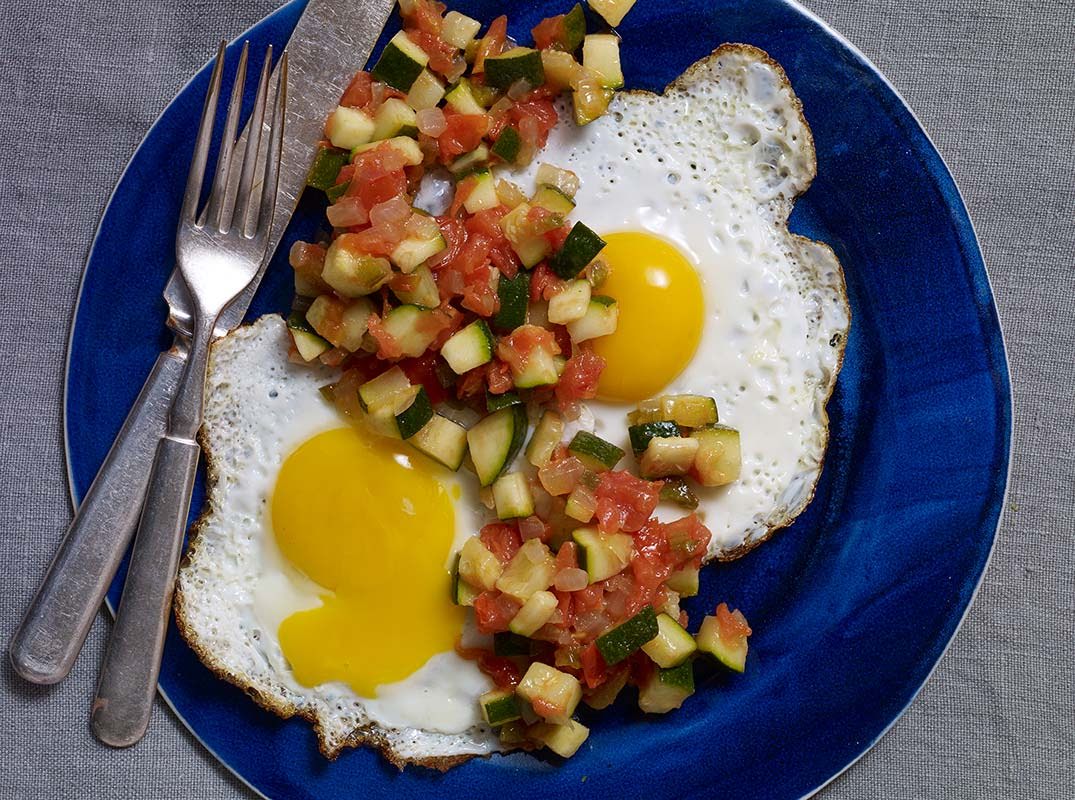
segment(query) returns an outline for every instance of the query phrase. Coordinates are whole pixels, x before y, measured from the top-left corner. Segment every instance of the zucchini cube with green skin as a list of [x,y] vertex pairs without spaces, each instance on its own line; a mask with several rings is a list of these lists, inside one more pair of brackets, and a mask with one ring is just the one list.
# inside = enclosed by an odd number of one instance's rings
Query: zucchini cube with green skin
[[376,405],[383,405],[392,398],[411,387],[410,381],[400,367],[394,366],[359,387],[358,391],[360,403],[365,411]]
[[507,689],[495,689],[481,695],[479,699],[483,720],[492,727],[498,727],[510,722],[522,718],[518,700],[514,691]]
[[578,680],[571,675],[540,662],[533,662],[516,688],[517,695],[526,700],[537,714],[549,722],[561,725],[567,724],[582,698],[582,690]]
[[525,635],[518,634],[510,631],[493,633],[493,650],[495,655],[503,657],[528,656],[532,653],[531,640]]
[[624,456],[624,451],[617,446],[586,431],[578,431],[572,439],[568,446],[568,451],[580,461],[589,469],[595,472],[601,472],[613,469]]
[[585,315],[579,319],[567,324],[568,332],[573,342],[579,343],[612,334],[617,329],[619,316],[619,307],[615,300],[609,297],[601,295],[593,295],[588,305]]
[[441,355],[456,374],[461,375],[492,360],[495,346],[495,340],[484,320],[478,319],[455,333],[441,347]]
[[460,577],[473,586],[484,592],[494,588],[503,571],[503,567],[501,563],[493,553],[489,551],[477,536],[471,536],[465,542],[459,553],[458,570]]
[[558,276],[566,280],[575,278],[600,252],[606,246],[606,242],[593,231],[581,222],[576,222],[572,227],[561,248],[550,261],[550,267]]
[[410,282],[414,286],[406,289],[393,286],[392,291],[401,303],[429,308],[438,306],[440,301],[439,289],[429,268],[422,264],[411,272]]
[[679,437],[681,433],[678,425],[670,421],[654,421],[629,426],[628,431],[633,451],[637,455],[644,453],[653,438],[662,438]]
[[441,39],[451,45],[461,50],[465,50],[468,44],[475,39],[481,27],[481,23],[479,21],[453,10],[448,12],[444,17],[440,34]]
[[430,422],[434,414],[431,402],[424,388],[418,386],[413,398],[404,406],[396,408],[394,414],[397,428],[402,439],[406,440],[411,438],[415,435]]
[[525,406],[513,405],[495,412],[482,419],[468,430],[467,437],[471,458],[481,486],[490,486],[511,463],[515,456],[521,448],[527,434],[528,422]]
[[472,606],[480,591],[471,585],[459,575],[459,563],[460,557],[457,553],[453,565],[451,580],[451,599],[454,604],[461,606]]
[[428,69],[424,69],[415,80],[407,95],[406,101],[409,106],[417,111],[428,109],[436,107],[445,96],[446,88],[443,82]]
[[695,692],[692,663],[688,660],[673,668],[654,670],[645,683],[640,687],[638,705],[644,713],[666,713],[682,706],[683,702]]
[[545,590],[534,593],[519,610],[509,624],[510,631],[521,636],[529,637],[546,624],[558,606],[558,600],[554,594]]
[[652,607],[646,606],[634,616],[597,638],[595,644],[607,665],[611,666],[619,663],[638,650],[658,635],[659,630],[655,613]]
[[658,635],[641,648],[660,668],[667,669],[678,666],[692,656],[697,649],[694,638],[674,619],[666,613],[657,614]]
[[405,165],[412,166],[417,166],[423,163],[424,155],[417,141],[407,136],[397,136],[381,141],[374,141],[355,147],[352,151],[352,162],[359,154],[383,147],[390,147],[402,157]]
[[416,112],[403,100],[394,97],[386,99],[376,111],[374,115],[374,123],[373,140],[387,140],[398,136],[416,138],[418,134],[416,116]]
[[551,410],[546,410],[543,414],[526,449],[526,457],[529,463],[538,468],[545,466],[550,460],[553,452],[562,439],[564,428],[564,421],[560,414]]
[[712,656],[724,666],[736,672],[741,673],[745,672],[745,663],[748,651],[748,641],[746,637],[728,638],[722,635],[721,627],[716,616],[705,616],[698,632],[695,637],[699,650]]
[[715,425],[718,421],[718,412],[715,399],[707,396],[682,394],[683,395],[665,395],[641,402],[635,411],[628,413],[628,421],[631,426],[656,421],[670,421],[686,428],[699,428]]
[[[605,115],[615,95],[615,90],[598,85],[586,85],[585,88],[581,87],[572,92],[574,119],[578,126],[584,126]],[[592,84],[596,84],[598,79],[589,81]]]
[[498,333],[509,333],[526,323],[529,302],[530,274],[521,270],[514,278],[500,277],[497,288],[499,303],[499,309],[496,315],[491,319],[491,328]]
[[307,178],[307,186],[326,191],[334,185],[341,169],[349,161],[349,153],[345,150],[333,147],[320,147],[316,156]]
[[522,139],[517,129],[512,126],[505,126],[493,144],[491,150],[492,154],[496,156],[507,164],[514,164],[518,158],[522,145]]
[[513,405],[522,404],[523,400],[515,392],[506,392],[502,394],[494,394],[488,391],[486,394],[486,411],[491,413]]
[[474,170],[484,168],[488,163],[490,159],[490,151],[487,145],[483,143],[473,150],[456,158],[448,168],[451,173],[458,178],[462,178]]
[[349,303],[340,300],[330,295],[319,295],[312,303],[306,313],[306,319],[316,332],[335,346],[354,353],[361,348],[370,317],[374,312],[373,304],[366,298],[358,298]]
[[485,114],[486,110],[477,100],[468,80],[463,78],[445,94],[445,101],[449,108],[463,115],[480,115]]
[[391,265],[387,259],[369,255],[361,251],[354,238],[356,234],[345,233],[336,238],[327,249],[321,278],[342,297],[362,297],[373,293],[386,283],[391,275]]
[[591,9],[601,16],[610,26],[615,27],[619,25],[625,16],[635,4],[637,0],[589,0],[588,3]]
[[325,339],[318,335],[304,316],[299,311],[294,311],[288,316],[287,324],[297,351],[304,361],[312,361],[331,348],[331,344]]
[[574,200],[556,187],[544,184],[537,189],[531,201],[531,205],[543,208],[555,214],[566,216],[574,210],[575,206]]
[[691,475],[703,485],[712,487],[726,485],[739,479],[741,471],[741,451],[739,431],[725,426],[715,426],[694,431],[690,436],[699,442],[699,448],[690,471]]
[[693,510],[699,506],[699,499],[685,479],[677,478],[665,478],[659,495],[660,501],[673,503],[681,507]]
[[512,363],[511,368],[513,381],[517,388],[530,388],[557,384],[562,369],[557,361],[557,356],[548,350],[541,347],[535,347],[528,355],[524,363],[520,365]]
[[457,471],[463,462],[467,449],[466,429],[457,423],[439,414],[435,413],[428,423],[408,441],[415,449],[452,471]]
[[583,41],[586,34],[586,20],[582,4],[578,3],[564,16],[562,26],[562,37],[558,44],[562,50],[568,53],[573,53]]
[[570,200],[574,200],[580,185],[580,181],[576,173],[569,170],[546,163],[539,165],[535,178],[536,183],[539,187],[549,187],[555,189]]
[[575,754],[588,737],[590,729],[575,720],[569,719],[565,724],[539,723],[530,730],[529,735],[534,739],[556,754],[564,758],[569,758]]
[[697,596],[699,589],[699,576],[700,570],[696,567],[691,567],[687,568],[683,568],[671,573],[666,582],[666,586],[670,589],[678,593],[681,597],[688,597]]
[[421,74],[428,63],[429,57],[417,44],[412,41],[404,31],[399,31],[387,44],[371,73],[374,78],[383,82],[402,92],[408,92]]
[[592,34],[586,36],[583,45],[583,65],[598,74],[604,87],[610,89],[617,89],[625,85],[620,60],[620,39],[613,34]]
[[428,309],[413,305],[401,305],[389,311],[382,320],[383,329],[392,336],[404,355],[408,357],[422,356],[437,337],[437,326],[428,324],[433,312]]
[[534,500],[526,476],[521,473],[516,472],[503,475],[492,484],[492,491],[498,518],[502,520],[508,520],[528,517],[534,514]]
[[496,190],[495,181],[491,172],[487,169],[480,169],[467,176],[464,181],[468,186],[468,191],[463,204],[467,212],[471,214],[476,214],[481,211],[496,208],[500,203]]
[[[448,246],[442,234],[423,238],[416,237],[404,239],[391,254],[390,259],[404,274],[411,274],[430,258],[439,253]],[[432,304],[418,303],[422,305],[430,305],[434,307],[439,305],[439,293],[437,298]]]
[[567,324],[582,318],[587,313],[591,295],[591,286],[586,280],[574,280],[568,282],[561,292],[555,295],[549,300],[548,313],[549,321],[556,324]]
[[633,546],[633,537],[623,533],[603,534],[597,528],[585,527],[574,530],[572,537],[578,548],[578,559],[580,568],[586,571],[591,584],[605,580],[623,571],[630,563]]
[[534,593],[548,589],[553,583],[556,572],[555,560],[547,546],[538,539],[532,539],[524,542],[497,580],[496,587],[500,591],[513,597],[525,604]]
[[537,87],[544,83],[544,71],[540,52],[531,48],[521,47],[514,47],[497,56],[490,56],[485,59],[485,81],[488,86],[504,90],[521,81],[531,88]]
[[372,139],[375,127],[374,120],[361,109],[342,106],[338,106],[330,115],[326,124],[326,135],[334,147],[349,150],[368,143]]
[[532,236],[527,234],[527,217],[531,208],[530,203],[522,203],[501,219],[500,225],[513,249],[525,267],[532,268],[546,258],[551,251],[551,246],[545,236]]
[[649,479],[687,475],[692,467],[699,448],[699,441],[692,438],[675,436],[651,439],[645,451],[639,460],[640,476]]

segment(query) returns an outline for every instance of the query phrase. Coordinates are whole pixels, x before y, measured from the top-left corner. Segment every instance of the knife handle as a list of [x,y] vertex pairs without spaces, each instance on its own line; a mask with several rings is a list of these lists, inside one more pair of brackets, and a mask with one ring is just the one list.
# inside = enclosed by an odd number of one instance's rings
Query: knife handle
[[40,587],[11,642],[9,650],[14,670],[29,682],[51,684],[62,680],[70,671],[137,526],[157,445],[165,431],[167,414],[184,370],[184,354],[175,347],[159,356],[109,452],[74,517]]

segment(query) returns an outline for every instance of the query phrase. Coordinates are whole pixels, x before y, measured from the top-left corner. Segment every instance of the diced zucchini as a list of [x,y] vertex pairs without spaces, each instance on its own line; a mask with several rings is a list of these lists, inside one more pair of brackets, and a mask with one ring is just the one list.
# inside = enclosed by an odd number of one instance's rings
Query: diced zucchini
[[661,438],[679,437],[681,434],[678,425],[670,421],[654,421],[629,426],[628,431],[633,451],[637,455],[645,452],[651,440],[656,437]]
[[451,587],[451,599],[454,604],[462,606],[472,606],[475,599],[481,592],[471,585],[459,575],[459,561],[461,557],[457,554],[453,565]]
[[318,334],[336,346],[354,353],[361,348],[370,317],[374,312],[373,304],[366,298],[358,298],[348,303],[341,301],[330,295],[320,295],[315,299],[306,313],[306,319]]
[[568,445],[568,450],[588,468],[596,472],[600,472],[613,469],[624,456],[624,451],[615,445],[586,431],[578,431]]
[[[403,272],[408,274],[413,272],[426,261],[446,248],[447,244],[442,235],[438,234],[436,236],[425,238],[412,238],[404,239],[391,254],[391,261]],[[439,299],[432,303],[432,306],[439,305]]]
[[349,154],[346,150],[321,146],[318,151],[307,177],[307,186],[326,191],[335,184],[341,168],[348,162]]
[[288,317],[287,326],[292,336],[296,349],[304,360],[308,362],[313,360],[331,348],[331,344],[316,333],[301,312],[293,311]]
[[528,355],[524,364],[520,368],[513,364],[511,366],[514,384],[519,388],[530,388],[555,384],[559,379],[560,371],[554,354],[542,347],[535,347]]
[[551,251],[551,245],[544,236],[534,236],[511,243],[512,248],[526,269],[533,268],[547,257]]
[[529,734],[535,741],[539,741],[547,748],[556,754],[564,758],[569,758],[575,754],[588,737],[590,729],[575,720],[570,719],[564,724],[539,723],[530,729]]
[[434,414],[427,424],[410,438],[409,443],[419,451],[452,471],[458,470],[462,463],[467,449],[466,429],[457,423],[439,414]]
[[520,404],[524,401],[514,392],[506,392],[503,394],[494,394],[487,392],[486,397],[486,411],[491,413],[510,406]]
[[546,545],[536,538],[525,541],[506,567],[496,583],[496,588],[524,603],[535,593],[547,589],[553,582],[557,570],[554,558]]
[[410,381],[402,370],[398,366],[394,366],[359,387],[358,391],[360,402],[364,410],[387,403],[390,399],[411,387]]
[[441,355],[456,374],[460,375],[492,360],[495,344],[495,340],[484,320],[478,319],[454,334],[445,342],[440,351]]
[[533,236],[528,234],[527,217],[532,206],[527,203],[522,203],[503,217],[500,222],[501,227],[507,239],[525,267],[530,268],[537,265],[541,261],[551,252],[551,247],[544,236]]
[[675,620],[667,614],[657,614],[658,633],[656,637],[642,647],[643,651],[659,666],[664,669],[675,667],[687,660],[698,649],[693,637]]
[[345,233],[335,239],[328,247],[322,272],[322,279],[342,297],[359,297],[371,294],[385,284],[391,275],[391,265],[387,259],[366,254],[351,248],[352,238],[355,234]]
[[603,86],[610,89],[617,89],[623,86],[624,82],[620,59],[620,40],[615,34],[592,34],[586,36],[583,45],[583,65],[597,73],[600,77]]
[[543,715],[547,721],[566,726],[582,697],[581,685],[575,677],[540,662],[532,663],[516,688],[517,694],[533,706],[536,699],[541,701],[535,711]]
[[611,666],[624,660],[658,635],[656,615],[652,607],[646,606],[634,616],[596,639],[595,643],[606,663]]
[[686,475],[692,467],[699,448],[699,441],[692,438],[678,437],[652,438],[639,461],[640,475],[645,478],[660,478]]
[[404,408],[396,410],[394,416],[401,438],[405,440],[411,438],[429,423],[433,417],[433,408],[428,396],[423,387],[414,387],[418,390],[409,405]]
[[745,663],[748,651],[748,636],[738,636],[734,637],[722,635],[721,626],[717,617],[712,615],[705,617],[695,638],[700,651],[711,655],[728,668],[741,674],[745,669]]
[[474,150],[469,153],[464,154],[455,159],[449,167],[449,171],[457,177],[461,177],[477,169],[483,168],[488,164],[490,156],[489,148],[483,143]]
[[445,94],[445,101],[450,108],[460,114],[467,115],[482,115],[486,113],[486,109],[478,102],[472,91],[470,83],[467,79],[463,78]]
[[465,50],[467,46],[476,36],[480,29],[481,25],[479,21],[453,10],[445,14],[440,34],[441,39],[451,45],[461,50]]
[[626,684],[629,674],[629,670],[621,669],[610,677],[600,686],[585,696],[583,702],[595,710],[603,710],[613,703]]
[[509,333],[522,325],[526,323],[530,288],[530,273],[521,270],[514,278],[501,277],[498,283],[499,310],[491,321],[491,328],[499,333]]
[[586,523],[592,521],[595,511],[596,501],[592,489],[580,482],[568,495],[564,510],[566,516],[579,522]]
[[477,536],[471,536],[464,544],[459,553],[458,569],[460,577],[479,590],[490,590],[494,588],[503,571],[503,567],[501,563],[493,553],[489,551]]
[[704,486],[722,486],[738,480],[741,472],[741,452],[739,431],[725,426],[715,426],[694,431],[690,437],[699,441],[699,448],[689,473]]
[[418,134],[415,110],[408,105],[405,101],[398,98],[387,98],[374,114],[374,125],[373,140],[382,140],[400,136],[416,138]]
[[560,49],[568,53],[573,53],[582,43],[586,33],[586,23],[584,10],[581,4],[577,3],[563,18],[561,27],[562,35],[560,39],[556,44]]
[[[326,198],[330,204],[334,204],[345,194],[349,187],[351,182],[349,180],[342,183],[332,185],[325,190]],[[351,156],[348,153],[348,158]]]
[[685,395],[665,395],[639,403],[638,410],[628,413],[628,422],[632,425],[664,420],[674,422],[684,427],[697,428],[713,425],[718,422],[718,413],[715,400],[709,396]]
[[618,325],[619,307],[614,299],[602,295],[592,295],[585,316],[567,325],[568,331],[573,342],[579,343],[614,333]]
[[550,322],[558,324],[567,324],[584,317],[587,312],[591,295],[591,288],[587,280],[574,280],[568,282],[562,291],[555,295],[549,300],[548,313],[548,318]]
[[371,72],[373,77],[403,92],[408,92],[428,63],[429,57],[421,48],[410,39],[404,31],[400,31],[389,41]]
[[545,590],[533,593],[509,624],[510,631],[522,636],[530,636],[546,623],[559,605],[555,594]]
[[570,89],[577,80],[581,67],[571,53],[552,49],[541,50],[542,62],[546,83],[553,91],[560,92]]
[[521,473],[516,472],[503,475],[493,483],[492,490],[498,518],[504,520],[528,517],[534,514],[534,501],[526,476]]
[[666,713],[680,707],[685,700],[694,693],[693,663],[688,660],[673,668],[654,670],[645,683],[640,687],[638,704],[642,711],[648,713]]
[[527,447],[526,456],[529,463],[536,467],[540,468],[546,465],[550,459],[555,448],[560,443],[564,429],[564,421],[560,414],[551,410],[546,410],[542,416]]
[[578,547],[578,559],[580,568],[586,570],[590,584],[607,579],[621,572],[630,563],[634,541],[631,536],[622,533],[602,534],[595,528],[586,527],[577,529],[572,534],[572,538]]
[[624,17],[635,4],[637,0],[588,0],[589,7],[602,17],[610,26],[615,27],[621,23]]
[[398,153],[403,158],[405,165],[416,166],[423,163],[424,157],[420,146],[416,140],[407,136],[397,136],[383,141],[374,141],[355,147],[352,151],[352,159],[362,153],[384,146],[390,147]]
[[404,356],[415,357],[422,356],[437,337],[437,327],[427,323],[433,311],[414,305],[401,305],[389,311],[382,321],[384,330],[391,335],[399,346]]
[[493,727],[498,727],[510,722],[521,718],[521,714],[518,701],[515,692],[509,689],[495,689],[481,695],[479,699],[483,718],[487,724]]
[[676,592],[682,597],[686,597],[697,596],[699,589],[699,576],[700,570],[696,567],[683,568],[671,573],[666,582],[667,587]]
[[552,187],[573,201],[580,186],[580,180],[575,172],[547,163],[539,165],[535,178],[536,184],[540,187]]
[[496,192],[495,181],[489,169],[482,169],[472,173],[464,180],[472,185],[464,201],[464,207],[469,214],[476,214],[481,211],[497,207],[500,202]]
[[522,720],[516,720],[505,724],[499,728],[499,741],[509,749],[513,749],[527,742],[527,724]]
[[579,67],[588,78],[576,81],[577,88],[572,92],[574,118],[577,125],[584,126],[606,114],[616,91],[600,85],[602,78],[592,71]]
[[495,141],[490,151],[503,161],[509,164],[514,164],[519,156],[522,144],[522,140],[518,131],[514,126],[506,126],[502,131]]
[[536,50],[524,47],[514,47],[497,56],[493,56],[485,58],[485,80],[487,85],[500,89],[505,90],[521,80],[531,88],[544,84],[544,72],[540,53]]
[[334,147],[350,150],[355,147],[368,143],[372,138],[375,126],[373,119],[360,109],[342,106],[338,106],[330,115],[326,124],[326,134]]
[[576,277],[597,255],[606,246],[606,242],[593,231],[581,222],[576,222],[572,227],[562,247],[550,261],[550,266],[557,275],[564,279],[571,279]]
[[470,454],[481,486],[490,486],[510,464],[525,440],[528,424],[525,406],[514,405],[489,415],[474,425],[467,433]]
[[538,188],[531,201],[532,205],[544,208],[554,213],[565,216],[571,213],[575,207],[574,200],[553,186],[544,185]]
[[493,650],[495,655],[503,657],[530,656],[532,647],[530,639],[525,635],[518,634],[510,631],[498,632],[493,635]]
[[402,303],[430,308],[438,306],[440,301],[439,289],[429,268],[423,264],[412,272],[409,281],[414,284],[412,288],[406,289],[393,287],[392,291]]
[[443,82],[428,69],[424,69],[413,83],[407,95],[406,101],[412,108],[418,111],[436,107],[445,96],[446,89]]

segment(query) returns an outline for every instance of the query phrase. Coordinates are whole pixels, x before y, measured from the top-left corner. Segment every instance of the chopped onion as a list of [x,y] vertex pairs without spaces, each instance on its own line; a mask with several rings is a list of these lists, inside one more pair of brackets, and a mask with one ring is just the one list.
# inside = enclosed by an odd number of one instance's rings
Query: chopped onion
[[446,129],[446,119],[443,110],[437,106],[432,108],[424,109],[417,112],[416,117],[417,127],[419,132],[428,136],[435,138],[443,134]]
[[381,203],[373,207],[369,213],[370,222],[375,227],[394,227],[403,223],[412,215],[412,208],[409,202],[402,196],[397,196],[389,200]]
[[586,571],[579,568],[566,568],[559,571],[556,576],[554,584],[555,588],[560,591],[578,591],[585,588],[590,583]]
[[453,59],[452,63],[448,70],[443,74],[449,83],[455,83],[458,79],[462,77],[466,70],[468,65],[466,60],[462,53],[457,53]]
[[545,524],[539,517],[533,515],[520,520],[518,524],[519,530],[521,537],[524,541],[531,539],[545,539],[547,531]]
[[513,101],[517,101],[527,94],[530,90],[530,85],[528,81],[521,79],[511,84],[506,93],[507,97]]
[[547,492],[553,496],[568,494],[574,489],[585,471],[584,465],[576,458],[570,456],[559,461],[548,463],[538,471],[539,480]]
[[360,203],[351,201],[337,203],[329,206],[326,212],[328,220],[333,227],[341,228],[364,224],[368,221],[369,217],[365,209]]
[[580,181],[577,175],[569,170],[564,169],[544,163],[539,166],[536,176],[536,184],[541,185],[550,185],[569,197],[573,198],[579,189]]
[[488,487],[484,487],[479,490],[479,499],[483,506],[490,510],[495,509],[495,503],[491,485]]
[[405,230],[408,236],[424,239],[429,239],[433,238],[440,233],[440,228],[435,219],[425,214],[413,213],[407,222]]
[[575,623],[576,630],[589,637],[595,637],[600,635],[610,628],[612,624],[608,616],[602,612],[592,611],[588,611],[576,616]]
[[496,190],[497,196],[501,203],[509,209],[513,209],[527,201],[526,195],[518,185],[509,181],[501,179],[496,184]]

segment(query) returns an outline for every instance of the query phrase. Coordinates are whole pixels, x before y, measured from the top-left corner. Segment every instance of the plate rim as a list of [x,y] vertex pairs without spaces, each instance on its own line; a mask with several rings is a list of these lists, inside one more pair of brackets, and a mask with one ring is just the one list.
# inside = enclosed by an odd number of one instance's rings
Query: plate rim
[[[905,715],[944,660],[973,608],[993,560],[1001,527],[1004,521],[1010,493],[1014,444],[1015,398],[1012,388],[1011,364],[1005,335],[987,262],[982,251],[977,229],[963,194],[948,164],[925,125],[900,91],[868,56],[838,30],[797,0],[775,0],[811,22],[839,43],[887,89],[914,122],[955,193],[958,204],[945,203],[955,214],[957,222],[966,222],[973,245],[969,253],[980,261],[989,292],[989,304],[996,322],[1002,356],[1008,416],[1006,466],[997,520],[991,535],[989,548],[970,595],[953,630],[931,667],[893,718],[839,770],[798,799],[805,800],[815,796],[846,773],[871,751]],[[130,154],[102,209],[82,265],[75,302],[70,312],[64,362],[61,417],[64,462],[72,513],[78,509],[81,500],[75,485],[69,434],[69,392],[73,345],[89,264],[98,243],[104,221],[138,154],[179,98],[215,58],[210,58],[194,71],[160,111]],[[157,692],[171,712],[187,731],[213,758],[257,797],[271,800],[210,745],[202,737],[175,705],[164,688],[158,684]],[[273,17],[286,9],[304,5],[309,0],[289,0],[246,28],[228,42],[229,49],[250,36]],[[105,606],[114,621],[116,610],[106,594]],[[931,180],[946,197],[934,170],[928,169]]]

